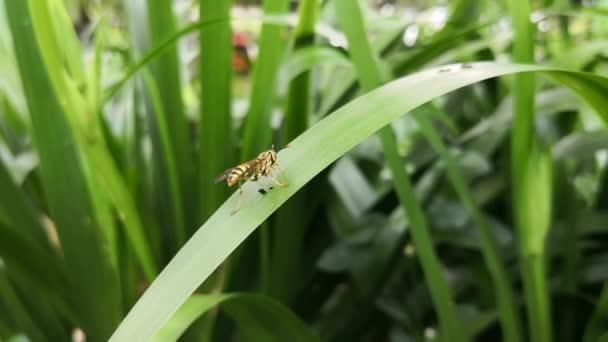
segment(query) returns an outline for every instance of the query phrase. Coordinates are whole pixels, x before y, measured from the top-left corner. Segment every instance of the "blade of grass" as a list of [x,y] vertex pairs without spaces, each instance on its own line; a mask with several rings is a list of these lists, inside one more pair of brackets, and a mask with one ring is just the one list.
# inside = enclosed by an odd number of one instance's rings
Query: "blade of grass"
[[587,323],[584,333],[582,341],[587,342],[599,341],[600,336],[606,331],[606,327],[608,323],[608,283],[605,283],[593,314]]
[[150,99],[153,108],[152,109],[157,125],[160,146],[159,157],[166,168],[169,196],[173,208],[172,212],[173,228],[175,232],[168,233],[169,237],[173,237],[175,246],[180,246],[186,241],[184,216],[181,214],[184,209],[182,199],[179,187],[179,180],[176,156],[173,152],[172,143],[169,132],[169,125],[163,122],[166,118],[162,104],[160,90],[155,80],[150,73],[144,70],[143,77]]
[[[417,199],[398,150],[392,127],[388,125],[380,130],[379,134],[387,162],[392,175],[394,186],[400,201],[409,219],[412,237],[417,250],[438,317],[441,329],[440,334],[446,340],[464,341],[465,337],[457,318],[453,299],[440,262],[434,250],[429,228],[421,206]],[[358,2],[349,0],[333,0],[339,22],[347,37],[349,45],[348,50],[356,69],[363,92],[366,93],[382,85],[383,81],[378,62],[368,43],[361,13]]]
[[[114,162],[109,154],[107,145],[103,138],[100,126],[93,110],[97,108],[97,103],[87,103],[85,97],[75,86],[76,82],[61,74],[63,69],[62,54],[62,47],[59,43],[60,37],[52,35],[52,31],[45,28],[54,25],[49,14],[49,5],[46,0],[33,2],[34,29],[38,27],[36,34],[44,52],[43,57],[48,70],[52,70],[52,85],[58,94],[61,94],[59,103],[63,105],[64,111],[74,133],[74,138],[86,153],[83,157],[91,163],[91,167],[84,167],[87,163],[82,164],[93,202],[95,215],[108,239],[110,254],[114,264],[116,264],[116,246],[113,220],[110,216],[108,199],[112,200],[114,205],[119,212],[119,217],[124,221],[127,234],[145,273],[148,279],[152,279],[156,273],[155,266],[148,247],[145,242],[143,231],[132,197],[128,192]],[[99,94],[95,95],[96,87],[87,89],[90,96],[97,98]],[[64,24],[60,31],[68,30]],[[52,14],[62,15],[60,10],[59,13],[52,12]],[[79,64],[72,61],[73,66]],[[108,192],[101,191],[102,187]]]
[[492,230],[475,201],[456,162],[426,116],[419,113],[414,113],[422,132],[434,149],[445,163],[447,170],[447,175],[461,200],[464,206],[470,213],[480,234],[481,245],[484,258],[488,269],[492,277],[502,331],[504,341],[521,341],[521,334],[517,314],[517,308],[510,282],[508,275],[504,267],[497,240]]
[[7,310],[9,315],[14,323],[15,328],[19,331],[24,333],[35,341],[44,341],[48,339],[40,329],[39,325],[35,324],[30,314],[26,311],[23,303],[18,296],[6,273],[6,269],[0,260],[0,300],[5,310]]
[[[185,241],[188,230],[194,228],[196,221],[194,217],[197,210],[196,185],[194,170],[192,141],[182,99],[177,47],[172,46],[166,49],[150,66],[150,71],[159,95],[155,101],[160,101],[153,104],[154,117],[153,126],[156,131],[153,136],[154,158],[158,159],[156,165],[158,174],[156,178],[158,195],[157,199],[161,215],[164,220],[163,228],[168,236],[175,235],[173,248],[178,249]],[[147,9],[149,37],[151,47],[161,43],[175,33],[176,29],[175,20],[173,12],[173,2],[164,0],[147,0]],[[150,83],[146,81],[149,88]],[[171,217],[171,222],[167,216]]]
[[58,231],[66,264],[70,271],[69,287],[70,303],[78,315],[79,322],[91,340],[105,340],[120,320],[120,295],[116,274],[110,265],[109,257],[104,249],[104,242],[98,225],[94,220],[93,205],[82,166],[82,161],[66,116],[57,100],[38,46],[31,19],[29,1],[9,1],[5,3],[26,99],[31,117],[33,136],[40,159],[40,169],[45,192],[50,208],[50,212]]
[[[274,243],[271,252],[272,258],[269,294],[285,302],[289,303],[300,287],[301,282],[299,265],[302,247],[302,241],[310,216],[311,209],[308,205],[309,201],[306,192],[302,191],[289,200],[278,213],[272,234]],[[311,89],[311,74],[309,70],[294,77],[290,82],[287,95],[283,131],[283,141],[291,141],[308,128],[312,102]],[[320,4],[318,0],[304,0],[299,3],[298,16],[298,22],[295,29],[293,47],[294,51],[298,51],[313,45],[315,40],[315,28],[318,17]]]
[[[187,299],[198,286],[221,264],[236,247],[289,198],[325,168],[356,145],[392,121],[422,104],[456,89],[493,77],[520,72],[540,72],[557,80],[557,75],[569,74],[570,76],[563,84],[578,91],[588,82],[601,82],[604,88],[589,88],[597,93],[580,92],[581,97],[599,100],[608,87],[608,79],[596,75],[558,70],[540,66],[488,63],[471,63],[471,68],[461,68],[456,65],[449,66],[451,72],[440,72],[443,67],[426,70],[391,82],[356,99],[320,121],[291,142],[291,147],[279,152],[279,161],[284,170],[282,177],[289,181],[289,186],[269,193],[264,196],[258,193],[258,185],[249,183],[244,184],[243,207],[236,215],[229,215],[236,203],[238,194],[233,194],[207,221],[178,253],[143,295],[112,336],[111,341],[118,341],[151,338]],[[603,98],[604,103],[594,107],[604,120],[608,120],[608,99]]]
[[[65,308],[57,305],[57,296],[48,296],[48,293],[39,291],[39,284],[40,280],[35,280],[34,282],[26,281],[17,277],[11,272],[10,265],[7,264],[7,274],[8,278],[24,308],[35,323],[36,328],[46,336],[46,340],[53,341],[64,341],[69,339],[69,330],[66,326],[65,321],[74,322],[71,318],[71,313],[64,310]],[[64,305],[63,301],[60,305]]]
[[0,223],[0,230],[2,238],[0,242],[0,255],[9,266],[12,271],[18,273],[40,287],[42,291],[56,298],[65,298],[66,275],[64,265],[57,252],[52,249],[48,239],[34,209],[26,196],[10,177],[4,163],[0,162]]
[[199,131],[199,176],[200,212],[199,222],[204,222],[221,204],[226,198],[228,193],[225,187],[213,184],[213,180],[226,169],[234,165],[234,145],[231,118],[231,89],[232,67],[231,63],[232,43],[231,28],[229,18],[232,1],[228,0],[199,0],[201,22],[216,22],[213,24],[202,26],[200,30],[201,80],[201,97]]
[[70,75],[75,81],[78,88],[85,87],[86,78],[82,61],[82,54],[80,40],[72,25],[71,19],[68,14],[63,1],[59,0],[50,0],[48,5],[50,10],[49,13],[54,13],[50,17],[55,37],[61,37],[63,50],[61,52],[63,59],[66,63],[67,69]]
[[31,203],[12,178],[3,161],[0,159],[0,218],[9,225],[16,227],[22,232],[24,237],[31,242],[36,244],[50,253],[51,249],[46,235],[35,210]]
[[[550,309],[550,291],[546,286],[544,245],[551,218],[550,210],[551,200],[551,175],[550,154],[546,151],[542,151],[535,136],[534,125],[534,110],[535,82],[533,74],[520,74],[514,76],[513,89],[513,122],[511,134],[511,174],[513,182],[513,206],[519,241],[523,283],[526,300],[530,339],[536,342],[548,342],[552,340]],[[534,27],[530,21],[531,9],[530,0],[516,0],[509,2],[514,31],[513,60],[520,63],[534,63],[534,46],[535,32]]]
[[[241,160],[250,160],[262,151],[270,149],[272,128],[270,124],[271,112],[275,101],[277,76],[285,45],[282,35],[284,28],[264,23],[261,32],[259,42],[259,53],[254,68],[250,104],[245,123],[242,147]],[[281,15],[287,12],[289,1],[285,0],[264,0],[262,9],[265,15]]]
[[237,294],[195,295],[188,299],[172,318],[154,337],[154,341],[176,341],[191,323],[215,307],[220,306],[228,315],[232,317],[236,324],[244,334],[243,337],[249,340],[264,341],[319,341],[317,337],[287,308],[275,301],[267,297],[253,294]]

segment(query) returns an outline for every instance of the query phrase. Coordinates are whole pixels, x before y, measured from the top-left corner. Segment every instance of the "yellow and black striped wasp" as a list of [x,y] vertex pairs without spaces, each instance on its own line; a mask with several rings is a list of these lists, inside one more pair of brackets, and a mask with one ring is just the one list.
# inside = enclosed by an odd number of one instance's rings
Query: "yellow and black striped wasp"
[[239,196],[236,208],[230,214],[233,215],[240,210],[243,191],[242,184],[248,180],[257,181],[260,177],[265,176],[271,178],[279,187],[285,187],[289,184],[280,182],[272,175],[272,169],[276,168],[283,172],[277,161],[277,154],[273,145],[270,150],[260,153],[257,158],[246,162],[226,170],[214,180],[216,184],[226,179],[229,188],[235,184],[238,183],[239,187]]

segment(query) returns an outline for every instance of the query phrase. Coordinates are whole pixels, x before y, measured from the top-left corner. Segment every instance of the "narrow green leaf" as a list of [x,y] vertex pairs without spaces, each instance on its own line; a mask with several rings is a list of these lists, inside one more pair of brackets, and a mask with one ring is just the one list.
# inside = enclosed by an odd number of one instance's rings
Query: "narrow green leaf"
[[[444,339],[448,338],[454,341],[464,341],[465,337],[457,318],[453,299],[440,262],[434,250],[429,228],[420,203],[417,198],[398,151],[396,140],[391,126],[389,125],[380,130],[379,134],[398,197],[408,217],[411,229],[411,234],[419,254],[422,266],[441,325],[441,335]],[[337,16],[349,42],[349,51],[357,72],[363,92],[369,92],[383,83],[379,64],[371,49],[367,40],[360,38],[366,36],[360,9],[357,3],[350,0],[334,0]]]
[[463,204],[470,213],[480,233],[482,252],[493,282],[502,329],[504,341],[521,341],[521,335],[515,300],[508,275],[504,267],[503,259],[500,254],[499,245],[493,231],[476,203],[456,162],[427,118],[415,112],[415,116],[422,132],[446,165],[448,176]]
[[16,329],[26,334],[34,341],[43,341],[47,340],[43,332],[34,322],[32,318],[25,309],[24,305],[19,298],[6,273],[6,269],[0,259],[0,301],[5,310],[7,310],[11,318]]
[[[77,83],[65,74],[62,46],[58,41],[62,38],[53,34],[54,30],[46,29],[54,24],[49,17],[48,12],[55,7],[45,1],[33,1],[33,9],[34,29],[38,28],[36,35],[38,43],[42,44],[44,61],[47,67],[46,71],[52,71],[51,83],[65,112],[68,121],[74,133],[74,138],[85,152],[82,157],[87,161],[83,163],[83,170],[91,196],[95,219],[99,221],[107,239],[109,253],[113,264],[116,264],[116,248],[114,223],[111,214],[108,199],[112,201],[119,213],[120,218],[124,221],[127,234],[132,245],[147,277],[151,280],[156,273],[152,257],[145,243],[142,225],[135,209],[135,205],[109,153],[94,111],[97,107],[96,102],[87,106],[86,99],[77,87]],[[72,49],[71,58],[76,58],[77,47]],[[89,94],[95,95],[96,87],[88,89]],[[72,62],[72,68],[80,68],[79,62]],[[71,30],[63,23],[60,31]],[[75,35],[73,32],[66,35]],[[90,167],[85,167],[90,162]]]
[[[262,151],[269,149],[271,142],[271,111],[274,105],[279,66],[282,58],[285,44],[282,36],[283,28],[268,24],[264,24],[259,39],[259,54],[254,67],[252,88],[249,108],[244,126],[243,147],[241,155],[241,160],[248,160],[253,158]],[[286,13],[289,4],[288,0],[264,0],[262,9],[265,15],[280,15]]]
[[14,181],[11,176],[3,161],[0,160],[0,219],[9,225],[17,227],[24,237],[41,247],[46,248],[50,253],[50,247],[48,239],[40,222],[37,214],[32,204]]
[[78,149],[75,145],[75,138],[49,79],[45,65],[39,51],[30,16],[29,1],[7,1],[6,6],[16,54],[32,123],[33,134],[40,160],[40,167],[44,189],[50,206],[50,214],[56,225],[59,235],[66,264],[70,270],[69,288],[70,302],[90,340],[94,341],[106,339],[120,319],[120,296],[116,274],[111,267],[99,226],[94,220],[92,201],[86,182]]
[[[195,227],[196,200],[197,201],[195,182],[193,145],[181,94],[182,87],[178,59],[178,51],[176,47],[168,47],[150,66],[151,74],[158,92],[153,107],[154,114],[153,127],[157,132],[153,135],[154,155],[158,174],[156,178],[158,195],[157,199],[163,222],[163,227],[168,235],[175,234],[175,249],[183,244],[187,235],[186,230]],[[173,10],[173,2],[164,0],[147,0],[147,8],[149,37],[151,46],[155,46],[163,42],[177,31]],[[150,88],[150,82],[145,82]],[[167,216],[172,217],[170,222]]]
[[279,303],[267,297],[253,294],[219,294],[217,295],[195,295],[189,298],[164,327],[155,335],[154,340],[159,342],[164,341],[176,341],[191,323],[218,305],[235,321],[237,327],[242,332],[241,336],[249,340],[266,341],[318,341],[319,339],[288,309]]
[[[289,187],[276,189],[264,196],[258,193],[258,184],[244,184],[243,207],[236,215],[229,215],[236,203],[238,194],[231,196],[207,221],[178,253],[144,294],[115,332],[110,340],[117,341],[151,338],[169,319],[196,289],[228,256],[247,237],[271,214],[315,176],[346,152],[365,139],[400,116],[433,99],[454,90],[492,77],[521,72],[546,72],[552,69],[552,77],[555,73],[572,75],[566,85],[576,89],[591,80],[601,79],[608,82],[606,78],[583,73],[564,71],[539,66],[487,63],[471,63],[471,68],[462,68],[458,65],[447,66],[451,72],[440,72],[443,67],[426,70],[391,82],[354,100],[319,122],[291,142],[291,147],[279,152],[279,160],[284,171],[279,177],[289,182]],[[596,108],[604,118],[608,118],[605,106]]]
[[605,283],[593,314],[587,323],[583,337],[583,342],[591,342],[598,341],[598,339],[605,331],[608,321],[608,283]]
[[232,0],[200,0],[200,17],[202,22],[215,22],[214,24],[201,27],[200,33],[201,39],[200,48],[201,98],[199,132],[199,178],[200,212],[197,222],[204,222],[221,204],[228,197],[226,187],[213,184],[213,180],[226,169],[234,165],[234,147],[231,110],[231,91],[232,69],[231,59],[232,51],[232,38],[229,17]]
[[20,280],[27,281],[37,286],[37,291],[43,293],[57,302],[63,307],[68,307],[64,299],[69,295],[65,290],[67,283],[66,271],[64,266],[56,255],[38,243],[34,243],[29,239],[27,235],[12,227],[0,219],[0,233],[2,237],[0,241],[0,257],[10,270],[12,275]]
[[184,217],[182,213],[184,209],[180,190],[177,159],[175,153],[173,153],[173,146],[169,131],[169,126],[164,121],[167,117],[161,101],[162,97],[157,84],[149,72],[144,71],[144,80],[149,94],[152,107],[152,111],[155,116],[156,126],[158,130],[158,142],[160,145],[156,156],[165,169],[166,177],[161,183],[167,182],[167,189],[168,193],[167,198],[160,199],[161,203],[165,203],[169,200],[171,208],[170,212],[172,221],[171,227],[164,228],[171,231],[166,232],[170,236],[174,236],[174,247],[182,245],[185,241],[186,237]]

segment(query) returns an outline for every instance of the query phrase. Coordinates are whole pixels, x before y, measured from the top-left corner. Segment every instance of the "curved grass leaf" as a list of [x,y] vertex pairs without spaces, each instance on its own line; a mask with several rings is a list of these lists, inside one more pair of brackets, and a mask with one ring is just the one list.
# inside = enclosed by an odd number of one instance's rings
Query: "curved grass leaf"
[[[466,68],[456,65],[426,70],[391,82],[347,104],[319,122],[290,143],[292,147],[279,152],[279,160],[284,171],[278,178],[290,182],[288,187],[275,189],[264,196],[258,193],[259,186],[248,183],[244,185],[243,207],[236,215],[229,215],[236,204],[238,193],[227,200],[193,236],[161,273],[136,304],[112,336],[111,341],[145,340],[151,338],[169,319],[197,288],[231,252],[271,214],[310,180],[347,151],[398,117],[431,100],[456,89],[490,78],[514,73],[535,71],[556,79],[565,80],[564,84],[576,90],[585,89],[582,85],[592,82],[603,84],[603,93],[608,89],[608,79],[600,76],[539,66],[502,64],[489,62],[473,63]],[[604,98],[603,104],[595,107],[605,120],[608,116],[608,99]],[[599,99],[602,93],[580,93],[581,97]],[[569,75],[566,80],[560,76]],[[445,69],[449,72],[439,72]]]
[[259,295],[247,294],[217,294],[213,295],[195,295],[189,298],[164,327],[154,336],[154,341],[176,341],[195,320],[219,305],[235,322],[241,333],[240,335],[248,340],[267,341],[315,341],[319,340],[290,310],[271,298]]

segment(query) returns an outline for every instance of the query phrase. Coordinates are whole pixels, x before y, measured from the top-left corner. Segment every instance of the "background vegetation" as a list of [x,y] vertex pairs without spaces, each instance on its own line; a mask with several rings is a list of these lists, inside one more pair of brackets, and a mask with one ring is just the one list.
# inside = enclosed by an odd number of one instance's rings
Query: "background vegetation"
[[[528,0],[488,1],[437,1],[274,0],[254,1],[204,0],[0,0],[0,341],[148,341],[422,341],[426,340],[583,341],[608,340],[608,189],[606,185],[608,101],[608,1]],[[231,216],[237,196],[212,180],[225,169],[256,156],[273,145],[282,150],[278,159],[285,171],[277,176],[291,185],[280,189],[267,180],[245,186],[243,210]]]

